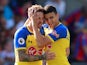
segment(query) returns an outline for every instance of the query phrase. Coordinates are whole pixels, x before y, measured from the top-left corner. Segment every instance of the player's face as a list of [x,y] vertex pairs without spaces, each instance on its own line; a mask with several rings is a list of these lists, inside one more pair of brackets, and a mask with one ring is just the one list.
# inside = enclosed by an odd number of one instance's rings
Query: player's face
[[53,12],[46,14],[45,15],[45,21],[50,27],[51,28],[53,29],[55,27],[56,23],[57,21],[58,23],[58,15]]
[[39,29],[43,23],[44,19],[44,14],[41,12],[37,12],[37,22],[36,20],[38,27]]

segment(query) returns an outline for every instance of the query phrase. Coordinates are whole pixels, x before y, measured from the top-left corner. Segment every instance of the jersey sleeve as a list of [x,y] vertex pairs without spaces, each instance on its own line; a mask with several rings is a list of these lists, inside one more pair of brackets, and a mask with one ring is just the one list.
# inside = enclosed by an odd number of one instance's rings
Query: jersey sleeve
[[26,48],[26,44],[27,32],[25,29],[21,29],[19,30],[15,33],[14,40],[14,44],[15,48]]
[[55,29],[52,33],[48,34],[49,37],[55,41],[61,38],[67,38],[68,32],[66,28],[57,28],[59,29]]

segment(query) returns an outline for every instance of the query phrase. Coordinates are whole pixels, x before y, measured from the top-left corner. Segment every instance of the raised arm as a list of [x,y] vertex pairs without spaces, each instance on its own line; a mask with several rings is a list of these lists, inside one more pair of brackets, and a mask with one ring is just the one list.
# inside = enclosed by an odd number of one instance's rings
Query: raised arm
[[52,42],[47,36],[42,35],[38,29],[37,25],[38,27],[37,22],[37,20],[36,22],[38,15],[37,17],[36,12],[35,14],[32,18],[32,24],[34,35],[36,38],[37,43],[39,47],[42,47],[46,45],[47,44],[53,43]]

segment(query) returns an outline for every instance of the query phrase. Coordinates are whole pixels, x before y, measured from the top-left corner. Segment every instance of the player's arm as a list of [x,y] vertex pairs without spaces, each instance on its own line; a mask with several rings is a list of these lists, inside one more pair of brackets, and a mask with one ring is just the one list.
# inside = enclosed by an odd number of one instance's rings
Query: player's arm
[[[70,53],[70,46],[69,45],[70,45],[70,40],[69,40],[70,36],[68,30],[66,28],[61,28],[56,30],[56,32],[54,31],[55,35],[52,34],[52,33],[48,34],[49,35],[50,39],[53,39],[55,43],[55,41],[58,41],[57,43],[62,45],[65,49],[66,51],[67,58],[69,56]],[[58,41],[58,40],[60,40]],[[60,41],[60,42],[59,42]]]
[[66,48],[66,52],[67,58],[69,56],[70,52],[70,48]]
[[[28,62],[35,61],[45,59],[46,60],[50,60],[54,58],[55,56],[56,55],[52,52],[48,52],[50,51],[45,52],[45,54],[41,55],[37,55],[33,56],[35,55],[30,55],[26,53],[26,41],[25,43],[26,39],[26,38],[28,34],[27,30],[23,28],[24,29],[19,29],[21,30],[17,31],[14,37],[14,42],[15,50],[18,52],[19,60],[24,62],[25,61],[30,61]],[[25,33],[25,34],[24,35],[24,33]]]
[[38,44],[39,47],[42,47],[46,45],[47,44],[53,43],[52,42],[48,37],[41,35],[41,34],[38,30],[37,26],[35,24],[34,26],[34,34],[36,38],[36,40]]
[[22,50],[18,50],[19,60],[19,61],[28,62],[36,61],[41,60],[49,60],[54,59],[55,55],[54,53],[48,51],[42,55],[30,55],[26,54],[26,50],[24,49],[20,49]]
[[37,41],[39,47],[43,47],[44,45],[52,43],[52,42],[47,36],[43,36],[39,31],[37,26],[37,22],[34,21],[37,19],[33,19],[32,23],[34,35],[36,37],[36,41]]

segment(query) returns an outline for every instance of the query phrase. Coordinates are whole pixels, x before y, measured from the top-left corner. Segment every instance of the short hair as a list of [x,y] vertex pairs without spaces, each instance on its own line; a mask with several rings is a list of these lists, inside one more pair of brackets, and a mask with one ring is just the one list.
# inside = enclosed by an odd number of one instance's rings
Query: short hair
[[[44,9],[41,5],[32,5],[32,6],[28,8],[28,17],[29,17],[33,14],[32,13],[36,12],[40,12],[44,13],[45,10]],[[24,26],[27,26],[30,20],[28,19],[30,18],[28,18],[24,24]]]
[[46,5],[44,8],[45,10],[44,14],[47,14],[53,12],[56,14],[57,14],[57,11],[55,7],[50,5]]
[[30,17],[32,13],[37,12],[43,12],[44,14],[44,8],[40,5],[32,5],[32,6],[28,8],[28,16]]

